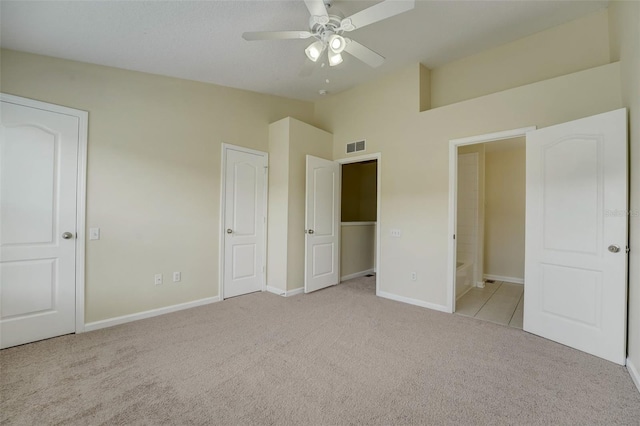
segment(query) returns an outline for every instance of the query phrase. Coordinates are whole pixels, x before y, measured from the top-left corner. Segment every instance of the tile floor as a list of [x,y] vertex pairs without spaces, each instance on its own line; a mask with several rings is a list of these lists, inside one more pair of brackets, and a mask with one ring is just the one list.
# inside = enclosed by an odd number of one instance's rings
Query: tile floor
[[456,314],[467,316],[517,328],[522,329],[523,319],[523,285],[506,282],[497,281],[493,283],[486,283],[485,288],[480,288],[474,287],[456,302]]

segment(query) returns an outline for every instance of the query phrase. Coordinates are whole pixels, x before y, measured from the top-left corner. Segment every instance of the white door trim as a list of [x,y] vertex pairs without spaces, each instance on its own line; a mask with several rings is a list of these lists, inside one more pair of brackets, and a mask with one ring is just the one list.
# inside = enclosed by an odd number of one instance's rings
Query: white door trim
[[376,231],[376,266],[375,270],[376,274],[376,295],[380,297],[379,290],[380,286],[381,252],[381,186],[381,154],[380,152],[374,153],[357,156],[335,160],[340,165],[375,160],[377,160],[377,196]]
[[[224,300],[224,271],[225,253],[224,245],[225,231],[225,211],[226,166],[226,150],[233,150],[256,155],[264,157],[268,165],[268,154],[269,153],[231,144],[221,143],[221,167],[220,206],[219,239],[219,261],[218,294],[219,300]],[[267,222],[268,209],[265,208],[265,218],[264,234],[262,243],[264,256],[263,257],[263,267],[261,291],[266,291],[266,272],[267,240]],[[268,172],[265,172],[264,194],[265,206],[268,206]]]
[[85,264],[86,190],[87,160],[88,126],[88,112],[53,104],[12,95],[0,93],[0,100],[8,103],[69,115],[78,119],[78,169],[76,191],[76,227],[75,250],[76,254],[75,265],[75,333],[85,332]]
[[456,227],[457,199],[457,148],[461,146],[508,139],[525,136],[527,132],[536,130],[536,126],[527,127],[492,133],[449,140],[449,209],[448,238],[447,295],[447,302],[446,306],[449,313],[455,312],[455,287],[456,265],[456,242],[454,236]]

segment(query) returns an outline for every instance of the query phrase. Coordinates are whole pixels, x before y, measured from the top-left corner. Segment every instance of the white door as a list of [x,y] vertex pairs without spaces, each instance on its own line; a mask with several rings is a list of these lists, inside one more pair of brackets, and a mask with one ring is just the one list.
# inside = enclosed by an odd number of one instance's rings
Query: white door
[[340,200],[341,184],[340,165],[335,162],[307,155],[306,174],[306,214],[305,237],[305,294],[339,283],[339,258]]
[[223,297],[227,298],[262,290],[265,272],[266,193],[266,182],[268,158],[266,153],[225,145],[223,148],[225,177],[224,188],[224,272]]
[[1,105],[0,148],[0,240],[1,246],[0,278],[0,344],[2,348],[75,332],[76,193],[78,168],[79,117],[18,104],[3,98]]
[[622,109],[534,131],[527,134],[526,171],[526,238],[524,316],[524,330],[620,364],[624,364],[626,348],[627,181],[627,157],[626,110]]

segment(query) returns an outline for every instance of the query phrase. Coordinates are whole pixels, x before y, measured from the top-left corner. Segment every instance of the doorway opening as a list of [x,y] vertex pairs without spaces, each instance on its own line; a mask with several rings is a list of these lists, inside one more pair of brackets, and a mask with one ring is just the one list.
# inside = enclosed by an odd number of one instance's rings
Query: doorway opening
[[341,216],[340,245],[340,282],[347,282],[378,294],[379,285],[380,239],[378,221],[380,213],[380,167],[381,155],[377,153],[337,160],[341,165]]
[[450,141],[450,179],[449,198],[450,202],[449,227],[450,231],[448,293],[451,312],[518,328],[522,328],[524,292],[526,165],[526,133],[536,128],[531,127]]
[[523,322],[525,225],[526,167],[525,136],[457,147],[458,166],[457,170],[456,257],[455,291],[456,297],[455,313],[521,329]]

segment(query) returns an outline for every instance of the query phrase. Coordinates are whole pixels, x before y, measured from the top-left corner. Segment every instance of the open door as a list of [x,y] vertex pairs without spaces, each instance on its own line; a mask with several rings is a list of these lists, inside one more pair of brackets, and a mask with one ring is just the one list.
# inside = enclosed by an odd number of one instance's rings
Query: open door
[[335,162],[308,155],[306,159],[306,212],[305,235],[305,277],[304,292],[309,293],[339,283],[340,215],[340,193],[341,189],[340,172],[340,165]]
[[627,285],[626,281],[627,259],[627,185],[628,181],[627,158],[626,109],[606,113],[534,131],[527,133],[526,164],[526,244],[525,267],[524,330],[622,365],[625,363],[626,341]]

